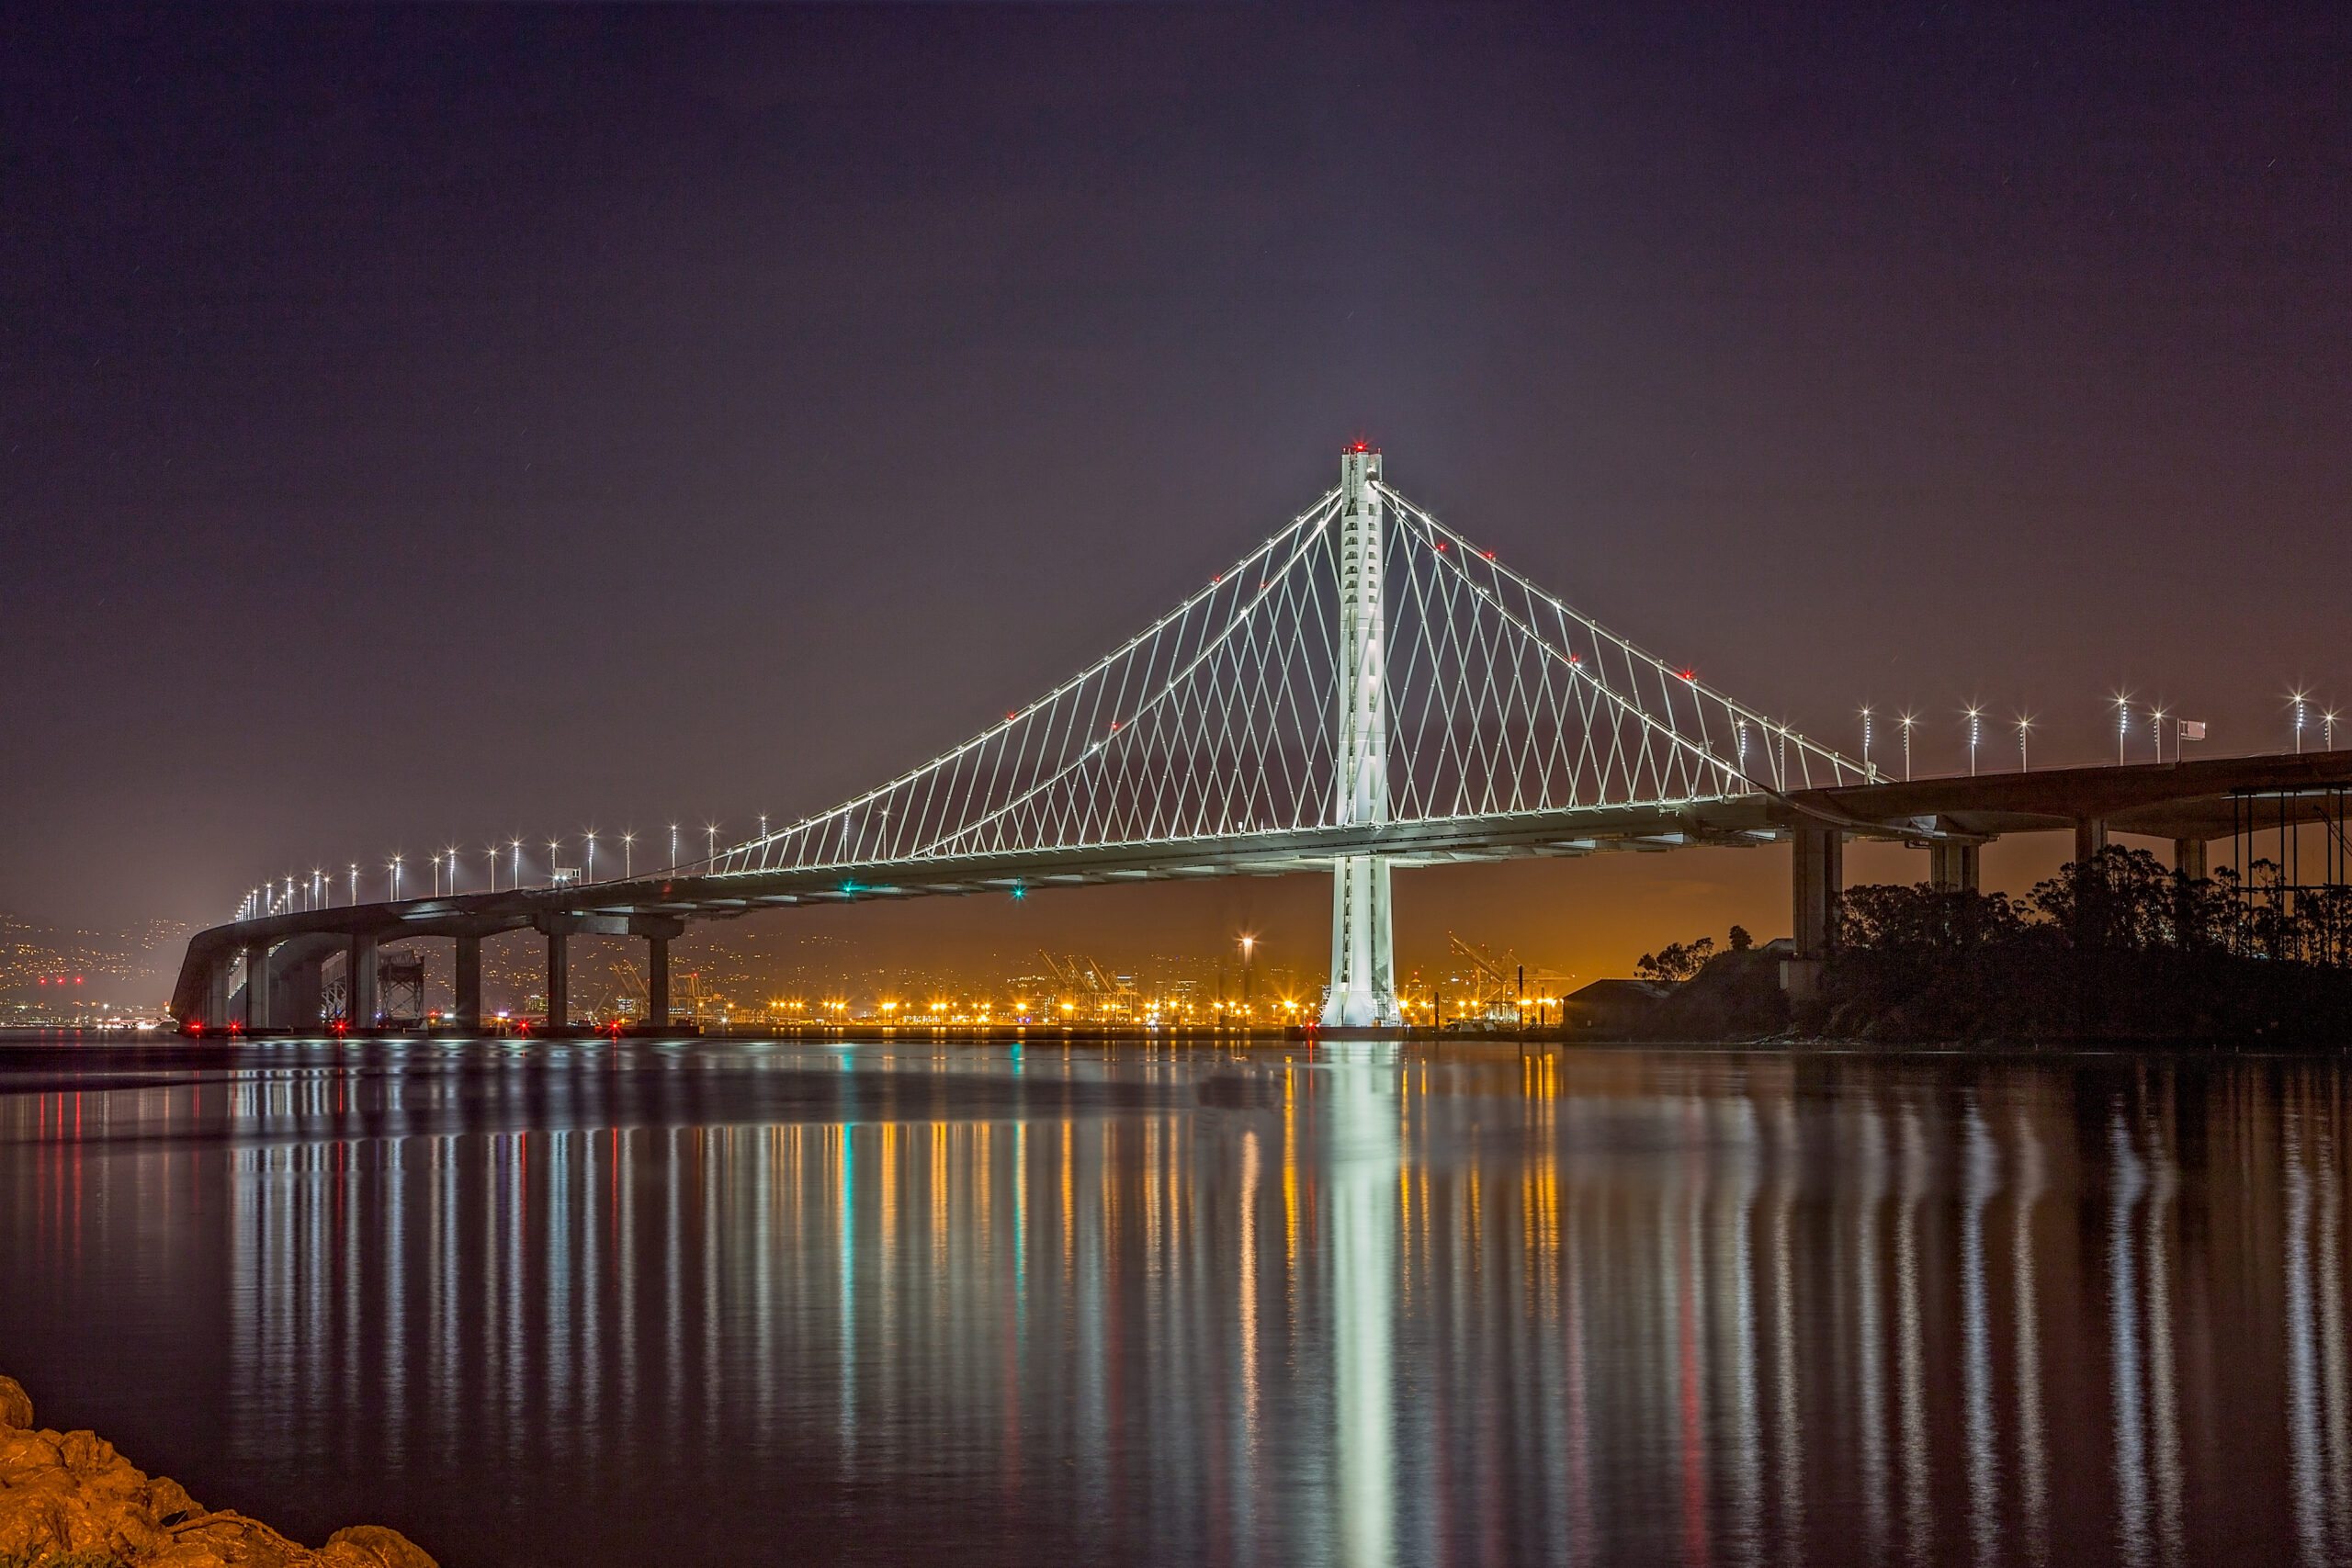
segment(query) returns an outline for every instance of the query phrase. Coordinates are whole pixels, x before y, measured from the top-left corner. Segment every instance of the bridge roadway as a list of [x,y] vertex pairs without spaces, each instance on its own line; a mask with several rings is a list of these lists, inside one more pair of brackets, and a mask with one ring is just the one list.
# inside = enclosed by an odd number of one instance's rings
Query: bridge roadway
[[[1928,848],[1935,885],[1974,888],[1980,845],[2007,833],[2073,830],[2079,859],[2117,832],[2172,840],[2177,864],[2201,875],[2209,842],[2248,829],[2257,796],[2260,829],[2325,820],[2342,829],[2352,749],[2326,752],[1992,773],[1690,801],[1671,806],[1602,807],[1013,853],[719,874],[683,871],[636,879],[347,906],[279,914],[208,929],[189,940],[171,1010],[188,1032],[293,1032],[319,1018],[326,962],[345,959],[348,1017],[375,1017],[378,949],[387,942],[437,937],[454,942],[457,1023],[481,1022],[481,943],[485,937],[534,929],[546,939],[550,1028],[568,1023],[568,940],[574,935],[628,935],[649,942],[649,1019],[669,1018],[668,945],[689,922],[804,905],[1233,875],[1276,875],[1329,869],[1336,856],[1375,852],[1404,867],[1522,857],[1791,842],[1792,917],[1799,954],[1817,957],[1827,946],[1848,838],[1902,841]],[[267,984],[230,987],[237,958]]]

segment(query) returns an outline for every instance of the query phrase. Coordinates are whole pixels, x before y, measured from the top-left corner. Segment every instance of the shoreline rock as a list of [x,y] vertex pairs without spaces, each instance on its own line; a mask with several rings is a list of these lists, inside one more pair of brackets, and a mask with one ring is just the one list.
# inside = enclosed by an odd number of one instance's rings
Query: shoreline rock
[[31,1398],[16,1380],[0,1375],[0,1562],[34,1568],[53,1562],[76,1568],[438,1568],[431,1555],[389,1527],[363,1525],[338,1529],[322,1548],[306,1548],[258,1521],[229,1510],[207,1510],[171,1478],[146,1476],[93,1432],[36,1429]]

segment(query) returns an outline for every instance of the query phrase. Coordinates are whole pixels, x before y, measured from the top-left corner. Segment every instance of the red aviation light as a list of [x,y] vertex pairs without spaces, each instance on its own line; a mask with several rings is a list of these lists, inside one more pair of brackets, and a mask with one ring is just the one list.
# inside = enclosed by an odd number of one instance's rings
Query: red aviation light
[[1687,667],[1679,672],[1679,677],[1687,682],[1695,682],[1695,670],[1690,667]]

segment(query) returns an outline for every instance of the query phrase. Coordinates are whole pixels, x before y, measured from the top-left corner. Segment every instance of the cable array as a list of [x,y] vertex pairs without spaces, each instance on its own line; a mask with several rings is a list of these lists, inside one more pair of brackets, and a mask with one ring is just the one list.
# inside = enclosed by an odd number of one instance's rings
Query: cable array
[[[701,868],[723,874],[786,869],[859,871],[924,860],[1225,839],[1235,835],[1329,828],[1338,820],[1333,739],[1338,702],[1336,488],[1160,619],[1075,677],[951,750],[853,800],[723,852]],[[1495,818],[1584,807],[1679,804],[1864,781],[1863,768],[1635,647],[1498,561],[1385,484],[1386,686],[1390,818],[1400,823]]]

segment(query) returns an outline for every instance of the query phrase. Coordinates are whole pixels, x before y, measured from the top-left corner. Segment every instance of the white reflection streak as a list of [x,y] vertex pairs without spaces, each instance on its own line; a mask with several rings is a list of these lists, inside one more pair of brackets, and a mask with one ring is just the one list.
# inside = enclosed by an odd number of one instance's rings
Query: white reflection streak
[[1913,1563],[1927,1563],[1933,1548],[1933,1522],[1930,1512],[1923,1334],[1918,1253],[1919,1208],[1926,1188],[1927,1163],[1923,1135],[1916,1108],[1905,1106],[1901,1116],[1902,1157],[1896,1266],[1899,1342],[1899,1392],[1904,1476],[1905,1556]]
[[2317,1302],[2323,1359],[2323,1380],[2327,1473],[2327,1515],[2331,1541],[2342,1548],[2352,1529],[2352,1433],[2348,1433],[2346,1345],[2343,1294],[2342,1209],[2336,1144],[2330,1124],[2323,1120],[2315,1142],[2313,1161],[2320,1177],[2318,1213],[2319,1247],[2315,1276],[2321,1287]]
[[2144,1169],[2133,1150],[2120,1108],[2110,1119],[2111,1185],[2109,1241],[2114,1457],[2118,1502],[2118,1542],[2120,1556],[2127,1564],[2145,1564],[2150,1559],[2149,1505],[2142,1404],[2143,1396],[2131,1227],[2132,1215],[2145,1188]]
[[2326,1543],[2323,1526],[2316,1354],[2309,1236],[2312,1214],[2310,1179],[2304,1165],[2300,1110],[2290,1104],[2283,1113],[2283,1155],[2287,1190],[2285,1256],[2288,1368],[2288,1419],[2295,1516],[2303,1562],[2316,1568],[2326,1562]]
[[1396,1118],[1380,1089],[1395,1077],[1374,1062],[1393,1060],[1393,1048],[1375,1048],[1334,1069],[1330,1121],[1335,1387],[1340,1560],[1355,1568],[1376,1568],[1394,1560],[1396,1539],[1392,1303],[1396,1271],[1396,1211],[1389,1200],[1399,1160]]
[[1976,1562],[1988,1564],[1996,1559],[1999,1546],[1998,1504],[1984,1248],[1984,1210],[1997,1188],[1995,1148],[1972,1093],[1965,1112],[1965,1166],[1962,1237],[1962,1284],[1964,1346],[1964,1399],[1971,1521]]
[[1762,1513],[1763,1494],[1761,1415],[1758,1395],[1754,1242],[1755,1201],[1758,1179],[1758,1133],[1753,1099],[1743,1095],[1730,1109],[1741,1130],[1729,1198],[1733,1206],[1734,1245],[1732,1249],[1736,1369],[1732,1395],[1738,1448],[1732,1471],[1736,1562],[1760,1562],[1763,1551]]
[[1883,1561],[1889,1534],[1889,1458],[1886,1437],[1883,1332],[1880,1299],[1878,1220],[1885,1191],[1884,1120],[1874,1108],[1865,1108],[1861,1114],[1860,1189],[1856,1243],[1858,1310],[1857,1335],[1860,1370],[1860,1417],[1863,1482],[1867,1523],[1866,1560]]
[[2021,1487],[2028,1562],[2039,1565],[2049,1561],[2046,1454],[2039,1360],[2037,1290],[2035,1286],[2032,1213],[2044,1188],[2043,1153],[2022,1108],[2015,1121],[2018,1145],[2018,1176],[2013,1208],[2013,1253],[2018,1426],[2017,1460]]
[[2153,1427],[2152,1442],[2156,1490],[2156,1528],[2160,1561],[2177,1565],[2184,1556],[2183,1483],[2178,1431],[2177,1399],[2169,1293],[2170,1271],[2167,1245],[2171,1210],[2177,1188],[2177,1173],[2159,1127],[2151,1126],[2150,1155],[2155,1176],[2145,1216],[2147,1287],[2146,1332]]
[[1778,1451],[1781,1481],[1779,1506],[1783,1562],[1793,1567],[1804,1561],[1804,1519],[1803,1504],[1804,1436],[1797,1395],[1791,1224],[1802,1173],[1801,1138],[1792,1101],[1784,1100],[1781,1111],[1781,1165],[1772,1236],[1776,1393],[1775,1446]]
[[1260,1156],[1257,1134],[1253,1130],[1243,1133],[1242,1146],[1239,1243],[1239,1327],[1242,1370],[1244,1421],[1250,1472],[1254,1475],[1259,1421],[1259,1397],[1256,1252],[1257,1248],[1256,1220],[1257,1192],[1260,1177]]

